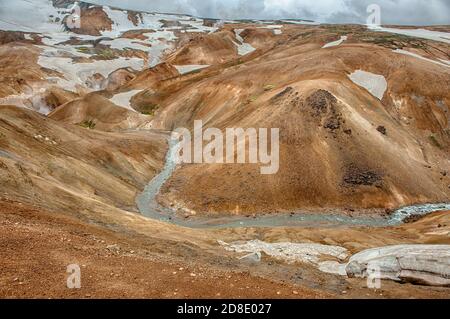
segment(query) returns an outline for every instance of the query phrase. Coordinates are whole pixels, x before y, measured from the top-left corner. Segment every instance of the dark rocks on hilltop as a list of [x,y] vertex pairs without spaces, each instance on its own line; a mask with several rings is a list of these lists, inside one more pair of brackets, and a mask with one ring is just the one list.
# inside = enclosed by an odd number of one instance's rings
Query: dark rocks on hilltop
[[319,89],[309,96],[306,100],[306,104],[311,107],[315,115],[318,115],[327,111],[327,109],[333,109],[336,103],[337,103],[337,99],[329,92],[325,90]]
[[385,127],[383,126],[378,126],[377,129],[377,131],[384,135],[388,134],[387,133],[387,131]]

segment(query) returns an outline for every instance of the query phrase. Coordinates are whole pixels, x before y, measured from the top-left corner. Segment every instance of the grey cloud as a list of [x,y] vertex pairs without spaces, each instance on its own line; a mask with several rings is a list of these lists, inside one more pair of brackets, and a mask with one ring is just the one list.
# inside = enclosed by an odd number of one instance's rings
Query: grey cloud
[[404,24],[417,25],[450,24],[450,0],[444,0],[220,0],[150,0],[90,0],[93,2],[131,9],[140,10],[191,14],[195,16],[228,19],[240,19],[244,18],[259,19],[273,19],[290,18],[309,19],[327,23],[365,23],[367,15],[366,9],[369,4],[375,3],[381,7],[382,24]]

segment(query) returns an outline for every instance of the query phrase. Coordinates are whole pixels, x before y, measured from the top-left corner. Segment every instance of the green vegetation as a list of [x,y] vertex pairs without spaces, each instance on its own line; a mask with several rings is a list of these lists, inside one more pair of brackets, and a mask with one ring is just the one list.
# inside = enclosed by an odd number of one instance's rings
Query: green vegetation
[[104,60],[111,60],[116,58],[116,56],[113,50],[109,49],[102,49],[97,52],[97,57]]
[[86,47],[81,47],[77,48],[77,51],[81,53],[88,53],[90,52],[90,48]]
[[436,147],[441,148],[442,148],[441,144],[439,143],[437,139],[434,135],[430,135],[429,137],[431,141]]
[[275,87],[274,85],[270,84],[264,86],[264,91],[269,91],[274,89]]
[[96,123],[92,120],[86,120],[78,124],[81,126],[88,129],[94,129],[96,125]]
[[140,108],[140,112],[145,115],[153,116],[156,111],[159,107],[159,105],[157,104],[148,104],[144,106],[141,106]]
[[250,96],[252,97],[248,98],[247,102],[248,100],[248,104],[249,103],[255,102],[258,98],[258,96]]

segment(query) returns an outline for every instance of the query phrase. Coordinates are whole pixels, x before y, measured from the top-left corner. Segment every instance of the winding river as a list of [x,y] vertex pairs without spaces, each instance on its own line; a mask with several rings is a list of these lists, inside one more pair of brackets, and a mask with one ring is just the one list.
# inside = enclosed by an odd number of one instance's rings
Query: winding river
[[404,207],[398,209],[387,217],[379,216],[349,216],[337,214],[309,213],[285,213],[273,215],[264,215],[253,217],[237,216],[215,217],[198,217],[184,218],[171,209],[160,205],[157,201],[156,198],[162,187],[176,169],[177,165],[176,159],[179,148],[178,138],[172,135],[169,139],[169,149],[166,156],[166,162],[162,171],[150,181],[141,194],[137,196],[136,201],[137,207],[141,214],[149,218],[185,227],[196,228],[226,228],[249,227],[328,227],[351,226],[366,226],[377,227],[394,226],[402,224],[405,219],[411,216],[420,215],[425,215],[437,211],[450,210],[450,203],[423,204]]

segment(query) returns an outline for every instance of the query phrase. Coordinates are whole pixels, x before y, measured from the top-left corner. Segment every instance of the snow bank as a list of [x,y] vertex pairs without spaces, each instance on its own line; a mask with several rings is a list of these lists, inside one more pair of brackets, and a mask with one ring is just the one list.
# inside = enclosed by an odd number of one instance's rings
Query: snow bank
[[220,241],[219,242],[227,251],[231,251],[239,253],[259,253],[263,252],[272,257],[289,262],[302,262],[310,264],[317,265],[323,256],[329,256],[341,260],[345,260],[348,255],[347,249],[337,246],[325,245],[313,243],[269,243],[258,240],[253,240],[240,244],[236,243],[230,244]]
[[[449,61],[446,61],[446,63],[439,62],[428,58],[423,57],[419,55],[405,50],[398,49],[393,51],[396,53],[397,53],[410,56],[413,57],[429,62],[442,66],[446,67],[450,67]],[[440,61],[444,61],[446,60],[442,60]]]
[[387,82],[384,76],[375,74],[360,70],[358,70],[349,75],[349,78],[356,84],[364,88],[377,98],[381,100],[383,98],[384,94],[387,89]]
[[331,47],[338,46],[348,39],[348,37],[346,36],[341,36],[341,38],[339,40],[335,41],[325,44],[322,48],[327,48]]
[[56,22],[56,18],[61,18],[66,14],[60,14],[57,9],[53,7],[51,0],[39,0],[27,1],[21,0],[11,1],[11,5],[6,4],[4,0],[0,5],[0,29],[3,30],[29,32],[39,32],[37,33],[62,31],[63,28],[60,22]]
[[352,256],[346,266],[346,274],[350,277],[360,277],[364,278],[368,276],[372,273],[380,279],[388,279],[396,281],[421,283],[426,285],[441,286],[450,286],[450,245],[397,245],[365,250]]
[[[426,285],[441,286],[450,286],[450,245],[399,245],[368,249],[352,255],[346,263],[340,263],[348,258],[348,252],[344,247],[309,243],[269,243],[258,240],[252,240],[244,243],[235,243],[229,244],[222,241],[217,241],[225,250],[240,253],[247,253],[241,259],[245,259],[249,257],[254,261],[260,260],[262,252],[272,257],[289,263],[298,262],[310,264],[317,267],[320,271],[351,277],[359,277],[364,278],[368,276],[378,279],[387,279],[395,281],[421,283]],[[324,260],[327,256],[334,260]]]
[[256,50],[253,46],[249,44],[244,42],[244,40],[241,36],[240,34],[245,30],[243,29],[235,29],[235,35],[238,42],[235,42],[236,47],[237,45],[239,55],[242,56],[246,55]]

